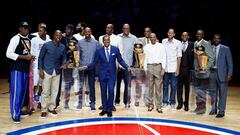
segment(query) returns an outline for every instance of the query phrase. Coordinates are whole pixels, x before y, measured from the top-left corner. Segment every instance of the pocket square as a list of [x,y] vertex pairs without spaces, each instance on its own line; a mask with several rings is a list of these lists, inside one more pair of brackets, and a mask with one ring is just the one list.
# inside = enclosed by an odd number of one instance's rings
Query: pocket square
[[112,53],[112,56],[116,54],[114,53]]

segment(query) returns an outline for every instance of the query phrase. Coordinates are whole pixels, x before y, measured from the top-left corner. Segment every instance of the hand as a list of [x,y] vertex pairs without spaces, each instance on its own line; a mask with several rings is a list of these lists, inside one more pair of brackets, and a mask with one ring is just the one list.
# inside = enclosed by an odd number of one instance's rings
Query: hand
[[228,75],[227,77],[227,81],[230,81],[232,77]]
[[88,69],[88,67],[86,66],[80,66],[79,69],[80,71]]
[[62,69],[66,69],[67,67],[67,65],[65,64],[60,67]]
[[165,73],[165,69],[162,69],[160,75],[162,77],[163,77]]
[[133,69],[134,68],[128,67],[128,71],[132,71]]
[[26,55],[25,54],[25,59],[30,61],[34,61],[36,58],[34,55],[30,54]]
[[44,79],[44,73],[43,69],[40,69],[39,71],[39,75],[41,79]]
[[175,73],[176,78],[179,74],[179,69],[177,69]]

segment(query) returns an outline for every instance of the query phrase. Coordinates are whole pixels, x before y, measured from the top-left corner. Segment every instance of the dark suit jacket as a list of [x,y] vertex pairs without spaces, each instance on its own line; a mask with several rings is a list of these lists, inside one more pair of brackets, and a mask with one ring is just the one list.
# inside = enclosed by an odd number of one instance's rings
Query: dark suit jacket
[[232,55],[229,47],[225,46],[220,44],[220,46],[217,58],[217,69],[218,77],[221,82],[226,82],[227,80],[227,75],[232,76],[233,68],[233,66]]
[[108,62],[105,53],[105,48],[103,47],[100,48],[96,51],[94,61],[90,64],[88,66],[89,69],[93,69],[96,65],[98,62],[99,64],[99,80],[112,79],[116,80],[116,61],[117,59],[118,63],[126,69],[128,69],[129,66],[123,60],[119,50],[117,47],[111,45],[110,52],[110,57]]
[[182,68],[186,68],[190,70],[193,69],[193,65],[194,51],[194,43],[190,41],[188,41],[188,46],[185,52],[182,52],[181,63],[180,67]]

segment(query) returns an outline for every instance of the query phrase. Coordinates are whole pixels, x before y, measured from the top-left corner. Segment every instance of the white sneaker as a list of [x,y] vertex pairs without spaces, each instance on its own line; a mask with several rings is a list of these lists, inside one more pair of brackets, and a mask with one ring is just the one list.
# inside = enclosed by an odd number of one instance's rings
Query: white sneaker
[[74,107],[77,107],[78,106],[78,102],[75,102],[74,105]]
[[175,105],[171,105],[171,110],[176,110],[175,107]]
[[165,103],[164,103],[162,106],[162,108],[165,108],[169,105]]

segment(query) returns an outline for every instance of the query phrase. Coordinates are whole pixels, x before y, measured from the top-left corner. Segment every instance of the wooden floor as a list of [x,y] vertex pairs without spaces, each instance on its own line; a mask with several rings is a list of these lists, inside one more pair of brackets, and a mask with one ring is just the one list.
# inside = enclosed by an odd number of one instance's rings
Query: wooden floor
[[[233,130],[240,131],[240,116],[239,118],[240,112],[240,87],[229,87],[227,102],[227,106],[226,113],[224,118],[216,118],[213,116],[208,115],[209,106],[206,114],[202,115],[197,115],[192,112],[195,107],[195,96],[191,91],[190,96],[190,111],[186,112],[183,110],[172,110],[169,108],[163,109],[163,114],[158,114],[155,109],[151,112],[148,112],[146,106],[145,108],[142,102],[139,108],[133,105],[131,105],[131,108],[125,108],[122,102],[120,106],[116,106],[117,110],[116,112],[113,112],[113,117],[132,117],[151,118],[155,118],[175,120],[191,122],[209,125],[219,127],[225,128]],[[61,121],[72,120],[87,118],[101,118],[98,114],[100,111],[98,110],[94,113],[90,113],[90,107],[85,107],[80,111],[76,111],[72,109],[76,98],[73,97],[70,103],[70,110],[66,110],[61,107],[57,110],[59,114],[55,117],[49,115],[45,120],[40,117],[40,111],[37,111],[30,116],[26,118],[21,119],[21,124],[14,124],[10,116],[9,107],[9,93],[4,93],[8,91],[8,82],[4,79],[0,79],[0,134],[3,134],[12,131],[24,128],[48,123],[52,123]],[[97,101],[96,106],[97,108],[100,104],[100,96],[99,83],[96,83],[96,97]]]

